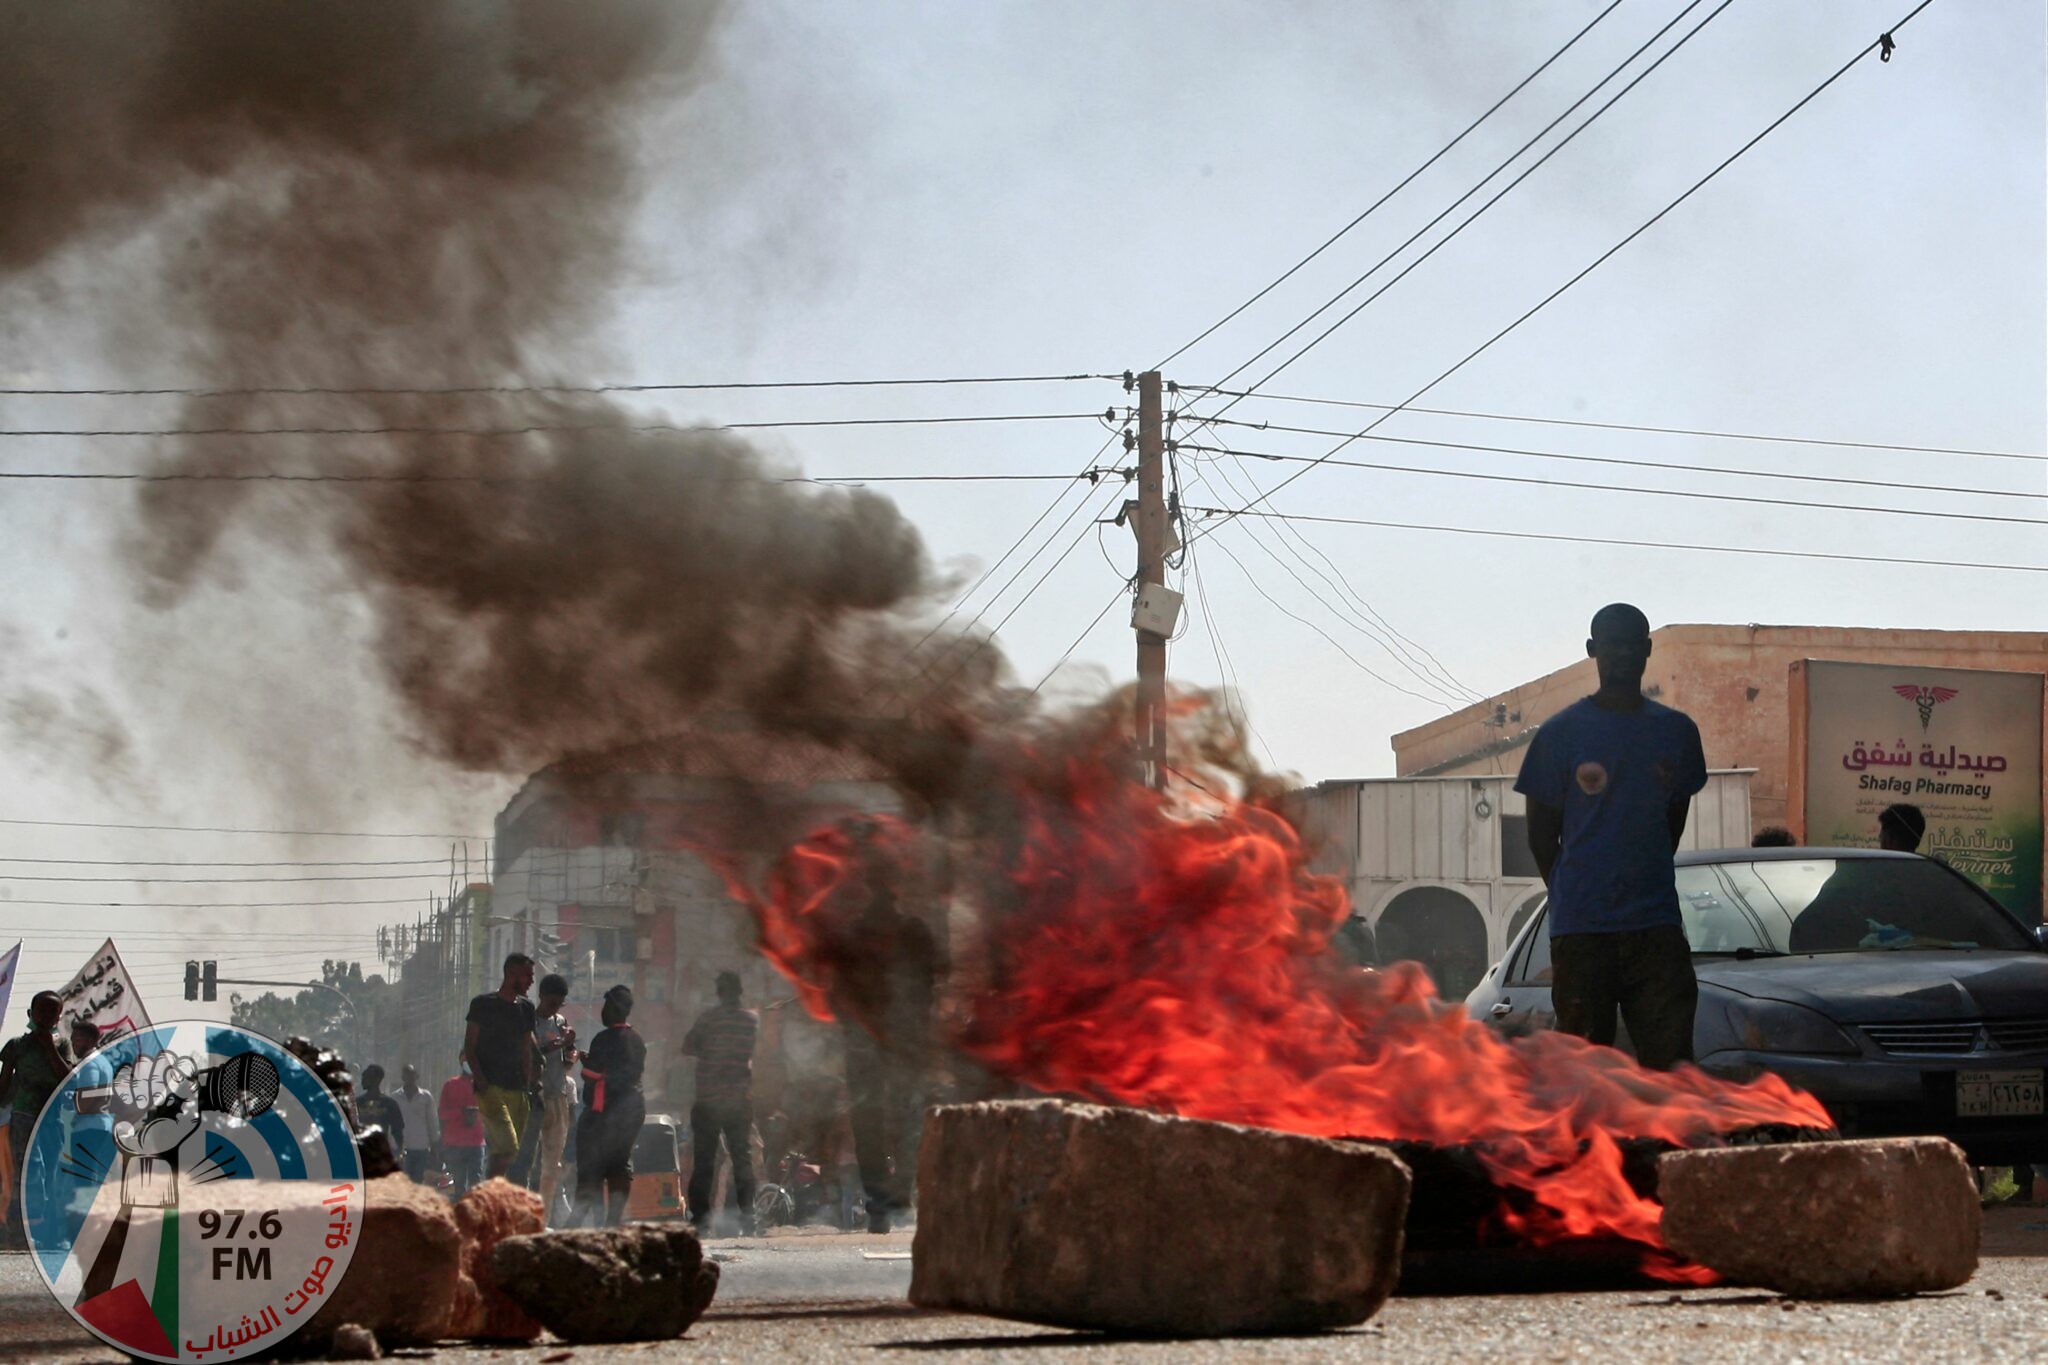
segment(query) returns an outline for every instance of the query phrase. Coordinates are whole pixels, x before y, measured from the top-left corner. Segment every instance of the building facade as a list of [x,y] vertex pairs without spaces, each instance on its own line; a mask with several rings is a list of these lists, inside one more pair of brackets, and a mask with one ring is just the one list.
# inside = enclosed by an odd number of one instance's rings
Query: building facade
[[403,930],[404,943],[388,943],[387,963],[395,967],[392,988],[378,1007],[372,1048],[367,1056],[350,1059],[360,1065],[371,1060],[385,1066],[391,1089],[399,1084],[399,1068],[407,1063],[419,1068],[422,1086],[433,1087],[457,1073],[468,1000],[498,980],[486,965],[486,926],[492,913],[492,885],[478,879],[459,885],[426,916],[408,926],[388,926],[379,937]]
[[[1526,806],[1509,775],[1331,781],[1293,795],[1294,809],[1314,853],[1313,870],[1345,880],[1356,920],[1368,933],[1378,961],[1420,961],[1446,998],[1461,999],[1504,951],[1544,893],[1527,841]],[[1686,848],[1709,848],[1749,842],[1749,770],[1711,772],[1708,787],[1694,800],[1682,844]]]
[[[1752,768],[1751,811],[1758,826],[1788,824],[1791,722],[1787,691],[1791,665],[1804,659],[2048,674],[2048,633],[1745,625],[1672,625],[1652,632],[1653,650],[1643,682],[1646,693],[1691,715],[1700,727],[1708,765],[1717,768]],[[1581,658],[1555,671],[1509,689],[1483,702],[1392,737],[1397,775],[1416,776],[1514,776],[1533,731],[1543,722],[1598,687],[1593,661]]]
[[634,1025],[648,1044],[645,1083],[650,1111],[684,1113],[691,1099],[692,1062],[679,1052],[681,1038],[698,1012],[715,1002],[715,976],[726,969],[740,974],[749,1005],[766,1008],[756,1090],[773,1082],[783,1048],[776,1024],[803,1011],[782,1005],[794,992],[759,953],[753,918],[696,848],[740,849],[757,872],[804,832],[852,813],[895,814],[901,806],[897,795],[851,756],[797,742],[764,742],[737,733],[683,735],[607,753],[570,757],[532,776],[497,817],[495,875],[485,939],[491,985],[505,955],[523,951],[571,983],[567,1017],[586,1040],[599,1029],[597,1005],[611,984],[627,983],[635,992]]

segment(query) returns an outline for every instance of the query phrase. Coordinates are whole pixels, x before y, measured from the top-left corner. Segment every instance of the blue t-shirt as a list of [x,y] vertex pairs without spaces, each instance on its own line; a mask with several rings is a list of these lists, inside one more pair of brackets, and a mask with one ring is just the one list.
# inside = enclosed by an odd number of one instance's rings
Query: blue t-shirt
[[1681,923],[1667,810],[1674,799],[1694,795],[1707,784],[1706,768],[1698,726],[1685,714],[1645,698],[1639,710],[1605,710],[1588,697],[1540,725],[1519,773],[1515,790],[1563,813],[1562,845],[1551,876],[1549,927],[1551,935],[1631,931]]

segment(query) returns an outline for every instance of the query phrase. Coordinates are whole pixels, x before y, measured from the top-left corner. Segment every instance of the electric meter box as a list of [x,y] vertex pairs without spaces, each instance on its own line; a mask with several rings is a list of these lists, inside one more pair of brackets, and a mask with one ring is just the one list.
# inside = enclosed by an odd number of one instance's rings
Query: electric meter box
[[1169,637],[1175,632],[1183,599],[1182,594],[1161,584],[1147,583],[1142,585],[1134,602],[1132,614],[1133,629]]

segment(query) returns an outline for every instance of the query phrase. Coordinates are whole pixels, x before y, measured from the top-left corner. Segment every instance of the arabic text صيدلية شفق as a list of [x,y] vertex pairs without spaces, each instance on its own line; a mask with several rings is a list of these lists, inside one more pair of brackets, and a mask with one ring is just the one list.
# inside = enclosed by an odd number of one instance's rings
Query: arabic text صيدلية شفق
[[[2003,755],[1989,754],[1972,755],[1949,745],[1945,754],[1928,745],[1922,745],[1917,756],[1919,766],[1940,772],[1968,771],[1980,776],[2007,771],[2008,761]],[[1882,744],[1856,745],[1842,759],[1842,766],[1851,771],[1861,772],[1872,767],[1912,767],[1917,760],[1914,754],[1901,739],[1889,751]]]

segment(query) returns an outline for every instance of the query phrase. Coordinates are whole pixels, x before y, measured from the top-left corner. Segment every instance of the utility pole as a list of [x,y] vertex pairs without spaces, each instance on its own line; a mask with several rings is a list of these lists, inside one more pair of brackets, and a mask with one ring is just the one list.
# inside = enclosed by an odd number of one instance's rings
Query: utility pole
[[[1170,528],[1165,493],[1165,443],[1162,407],[1162,377],[1156,370],[1138,375],[1139,408],[1138,437],[1137,578],[1141,606],[1148,587],[1164,587]],[[1165,718],[1167,635],[1146,629],[1134,619],[1137,641],[1136,741],[1141,759],[1148,767],[1153,787],[1165,788],[1166,730]]]

